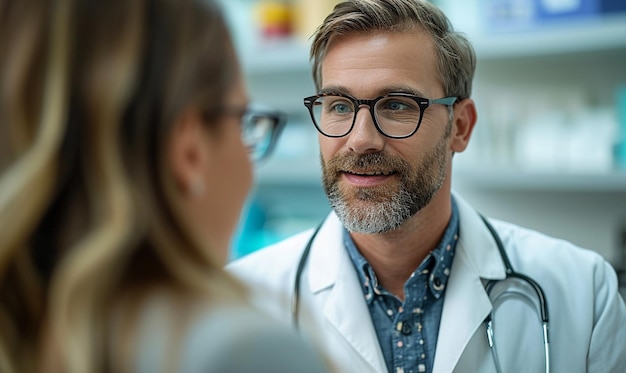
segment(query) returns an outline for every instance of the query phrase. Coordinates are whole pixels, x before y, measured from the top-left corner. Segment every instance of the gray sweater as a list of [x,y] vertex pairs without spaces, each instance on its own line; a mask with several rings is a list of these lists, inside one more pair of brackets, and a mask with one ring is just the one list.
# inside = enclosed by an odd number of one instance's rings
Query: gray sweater
[[[297,333],[286,326],[275,322],[253,310],[242,307],[222,306],[202,312],[195,320],[188,323],[183,333],[181,349],[176,351],[179,361],[177,372],[186,373],[277,373],[286,372],[309,373],[324,373],[329,372],[323,361],[311,344],[301,338]],[[139,355],[137,372],[142,373],[166,372],[169,349],[178,347],[172,346],[170,332],[167,323],[166,311],[161,307],[152,307],[146,314],[141,326]]]

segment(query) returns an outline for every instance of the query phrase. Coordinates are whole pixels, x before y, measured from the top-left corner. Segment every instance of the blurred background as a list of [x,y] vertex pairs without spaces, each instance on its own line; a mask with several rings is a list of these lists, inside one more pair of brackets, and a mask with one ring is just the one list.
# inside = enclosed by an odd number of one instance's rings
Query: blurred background
[[[433,2],[443,8],[457,30],[465,32],[476,48],[478,64],[474,93],[479,112],[479,120],[468,151],[455,157],[454,188],[486,215],[517,223],[598,251],[619,270],[626,268],[626,0],[440,0]],[[233,247],[233,257],[237,257],[316,224],[328,213],[329,208],[321,186],[316,132],[302,103],[302,98],[315,93],[308,60],[309,37],[337,0],[223,0],[242,61],[253,100],[280,109],[290,116],[275,153],[268,161],[256,167],[256,184]]]

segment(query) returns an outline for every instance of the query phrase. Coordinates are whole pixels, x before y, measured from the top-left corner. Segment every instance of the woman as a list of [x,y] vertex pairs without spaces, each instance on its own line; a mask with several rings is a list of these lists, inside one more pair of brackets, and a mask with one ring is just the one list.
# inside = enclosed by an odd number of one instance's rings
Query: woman
[[254,147],[273,143],[280,121],[277,115],[250,111],[235,53],[221,15],[212,2],[196,0],[0,0],[0,227],[0,372],[208,371],[229,372],[246,371],[251,363],[256,371],[321,371],[320,360],[300,341],[247,308],[245,290],[223,272],[229,241],[252,181],[249,149],[261,156],[272,147]]

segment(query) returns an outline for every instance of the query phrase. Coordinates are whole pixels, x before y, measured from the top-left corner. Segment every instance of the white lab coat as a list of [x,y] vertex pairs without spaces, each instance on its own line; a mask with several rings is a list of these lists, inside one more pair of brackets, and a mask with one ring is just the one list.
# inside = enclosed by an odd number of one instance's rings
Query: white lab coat
[[[576,247],[569,243],[506,223],[491,221],[503,242],[514,269],[531,277],[541,285],[547,298],[550,320],[551,372],[572,373],[581,372],[626,373],[626,306],[618,291],[616,275],[611,266],[596,253]],[[386,366],[356,272],[342,242],[342,224],[332,212],[324,223],[313,244],[301,281],[301,304],[300,329],[307,335],[314,335],[339,372],[386,372]],[[484,288],[485,280],[505,279],[505,269],[494,240],[475,210],[455,194],[460,216],[460,236],[446,290],[434,362],[434,372],[495,372],[494,362],[488,344],[483,321],[491,311],[493,305]],[[255,302],[261,308],[287,322],[292,322],[292,299],[296,267],[312,232],[307,231],[230,264],[228,269],[254,289]],[[503,372],[544,372],[544,357],[540,321],[536,313],[522,295],[502,302],[495,313],[496,343]],[[521,294],[533,294],[527,290]]]

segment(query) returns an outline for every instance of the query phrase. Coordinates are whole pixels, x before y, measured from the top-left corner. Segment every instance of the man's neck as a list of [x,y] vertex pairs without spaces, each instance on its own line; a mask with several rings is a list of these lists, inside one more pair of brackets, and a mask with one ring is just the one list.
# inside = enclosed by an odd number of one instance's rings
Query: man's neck
[[358,249],[375,271],[379,284],[399,298],[404,300],[404,285],[410,276],[431,251],[437,247],[441,240],[450,219],[451,212],[450,194],[438,201],[436,196],[428,206],[420,211],[398,229],[391,232],[380,234],[366,234],[350,233]]

